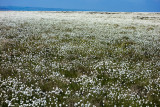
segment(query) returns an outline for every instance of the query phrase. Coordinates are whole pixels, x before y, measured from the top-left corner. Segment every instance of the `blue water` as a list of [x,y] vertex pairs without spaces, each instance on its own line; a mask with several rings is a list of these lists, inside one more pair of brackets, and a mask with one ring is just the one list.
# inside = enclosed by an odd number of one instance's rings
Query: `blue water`
[[70,9],[56,8],[48,8],[34,7],[23,7],[9,6],[0,6],[0,11],[88,11],[90,10],[76,9]]

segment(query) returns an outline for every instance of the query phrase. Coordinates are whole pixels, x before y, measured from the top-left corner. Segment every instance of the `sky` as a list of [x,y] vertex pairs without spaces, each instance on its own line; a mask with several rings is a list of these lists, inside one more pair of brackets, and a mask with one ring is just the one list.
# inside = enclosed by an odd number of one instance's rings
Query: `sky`
[[101,11],[118,12],[160,12],[160,0],[0,0],[0,6],[13,6],[30,7],[37,7],[54,8],[72,9],[81,9],[93,11]]

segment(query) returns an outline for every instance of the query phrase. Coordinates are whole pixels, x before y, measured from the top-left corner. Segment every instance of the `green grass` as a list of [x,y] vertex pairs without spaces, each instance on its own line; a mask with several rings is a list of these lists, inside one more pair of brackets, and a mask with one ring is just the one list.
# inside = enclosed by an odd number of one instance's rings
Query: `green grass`
[[[71,107],[76,106],[82,106],[86,104],[90,106],[104,107],[117,105],[130,106],[156,106],[160,105],[160,88],[159,83],[160,66],[158,65],[160,58],[160,51],[159,47],[158,36],[153,36],[153,32],[159,35],[157,27],[159,28],[160,26],[156,26],[152,25],[148,26],[143,23],[143,26],[134,24],[112,23],[104,22],[104,24],[100,22],[95,23],[94,18],[90,13],[91,16],[86,16],[93,20],[93,22],[88,19],[84,20],[82,17],[82,22],[76,23],[78,19],[73,20],[55,19],[51,19],[43,18],[40,23],[36,18],[31,20],[32,19],[23,20],[23,23],[19,23],[15,20],[9,19],[16,25],[15,27],[8,25],[4,21],[0,26],[0,79],[0,106],[5,107],[10,105],[18,106],[28,104],[27,106],[67,106]],[[109,16],[102,14],[102,19]],[[147,32],[148,36],[144,36]],[[65,13],[58,13],[63,15]],[[11,100],[11,103],[7,102]],[[137,18],[136,20],[141,20]]]

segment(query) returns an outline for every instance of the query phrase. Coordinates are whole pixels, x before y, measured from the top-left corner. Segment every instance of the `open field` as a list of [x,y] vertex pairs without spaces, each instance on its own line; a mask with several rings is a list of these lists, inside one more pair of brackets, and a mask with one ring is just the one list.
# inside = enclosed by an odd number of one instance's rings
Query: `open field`
[[70,12],[28,12],[0,11],[0,104],[2,107],[11,106],[24,106],[65,107],[79,107],[104,107],[117,105],[126,107],[131,106],[160,106],[160,13],[122,13]]

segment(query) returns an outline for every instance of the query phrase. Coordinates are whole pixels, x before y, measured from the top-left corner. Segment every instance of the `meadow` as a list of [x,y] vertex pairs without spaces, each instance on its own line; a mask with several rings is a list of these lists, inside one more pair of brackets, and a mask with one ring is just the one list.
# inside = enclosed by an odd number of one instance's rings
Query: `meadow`
[[48,12],[38,11],[32,12],[18,11],[0,11],[0,106],[5,107],[9,106],[22,107],[31,107],[35,106],[48,107],[98,107],[119,106],[123,107],[134,106],[145,106],[156,107],[160,106],[160,13],[125,13],[121,12],[117,13],[103,12]]

